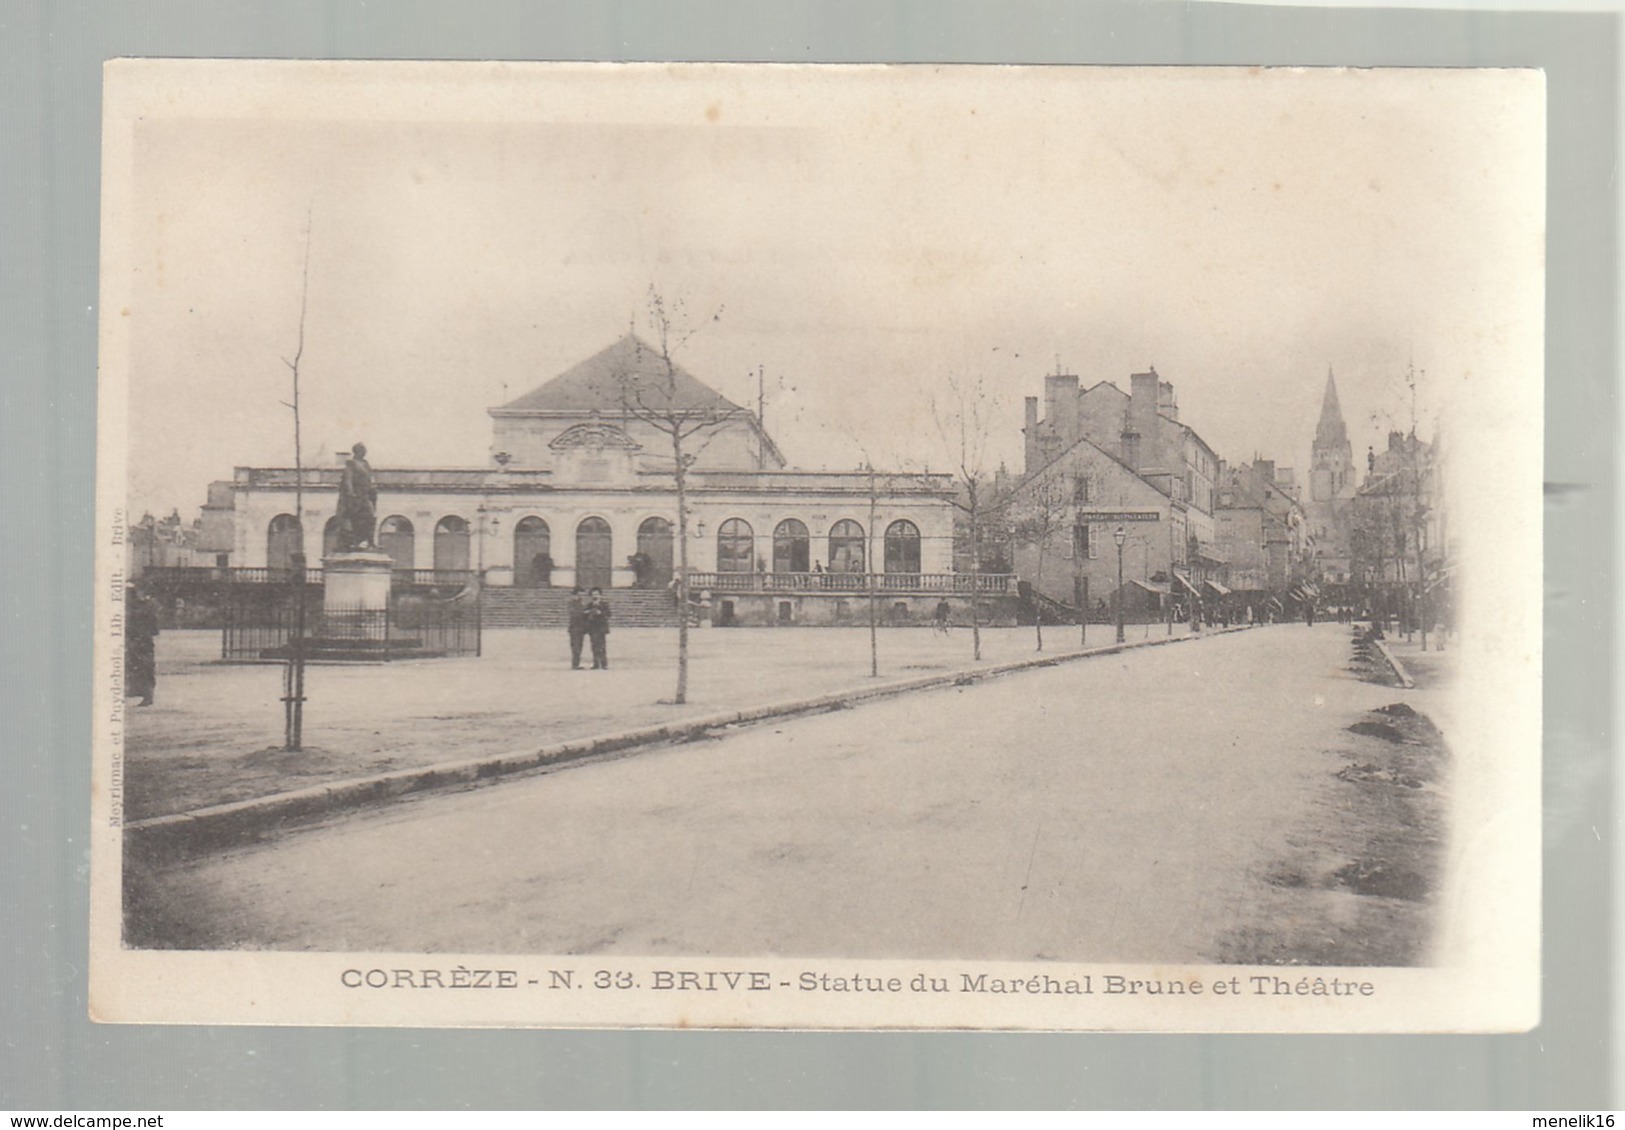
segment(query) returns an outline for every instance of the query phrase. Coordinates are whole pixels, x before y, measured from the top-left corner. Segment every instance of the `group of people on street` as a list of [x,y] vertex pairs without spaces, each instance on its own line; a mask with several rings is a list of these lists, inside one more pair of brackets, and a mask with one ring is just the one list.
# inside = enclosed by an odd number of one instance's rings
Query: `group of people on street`
[[593,588],[586,594],[579,585],[572,590],[569,606],[568,629],[572,670],[580,670],[584,641],[591,640],[592,670],[608,669],[607,643],[610,621],[610,608],[600,588]]

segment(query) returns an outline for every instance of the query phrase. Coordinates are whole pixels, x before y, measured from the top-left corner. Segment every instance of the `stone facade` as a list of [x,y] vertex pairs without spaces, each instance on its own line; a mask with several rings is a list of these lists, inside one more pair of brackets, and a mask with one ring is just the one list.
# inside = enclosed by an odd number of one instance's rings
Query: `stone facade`
[[[376,452],[378,547],[393,558],[395,570],[480,575],[489,586],[665,588],[683,555],[677,543],[675,452],[660,423],[672,420],[699,429],[686,440],[687,561],[696,586],[730,587],[742,613],[745,595],[758,595],[773,621],[780,615],[774,587],[803,585],[796,601],[821,605],[798,616],[798,623],[834,618],[837,597],[817,589],[821,573],[883,574],[905,604],[953,571],[953,480],[945,475],[790,470],[754,415],[728,401],[630,336],[529,393],[490,411],[494,425],[490,465],[480,468],[438,469],[393,465],[388,452]],[[299,548],[312,566],[331,553],[340,469],[328,466],[303,472],[303,514],[294,516],[296,473],[291,468],[238,468],[233,483],[233,565],[283,568]]]
[[1216,513],[1220,544],[1227,562],[1228,585],[1237,590],[1283,592],[1303,582],[1304,578],[1305,552],[1308,543],[1307,520],[1295,497],[1296,486],[1289,469],[1278,470],[1272,460],[1256,459],[1250,464],[1225,468],[1221,476]]
[[[1092,612],[1101,613],[1118,588],[1118,553],[1113,534],[1119,527],[1126,533],[1121,563],[1124,584],[1189,597],[1210,577],[1218,580],[1216,548],[1201,549],[1192,519],[1194,507],[1161,491],[1158,487],[1088,440],[1083,440],[1013,487],[1001,511],[1011,531],[1015,573],[1049,600],[1075,607],[1080,599]],[[1200,528],[1213,529],[1210,514]]]
[[1056,374],[1045,377],[1045,417],[1038,417],[1038,397],[1028,397],[1025,404],[1025,475],[1031,476],[1084,441],[1109,455],[1181,509],[1187,535],[1195,537],[1199,553],[1216,555],[1215,490],[1221,464],[1219,457],[1194,429],[1181,421],[1173,383],[1163,380],[1154,369],[1131,375],[1129,394],[1105,380],[1083,390],[1076,375]]
[[[1046,598],[1073,606],[1080,598],[1097,614],[1117,589],[1117,548],[1111,534],[1121,525],[1125,533],[1123,579],[1136,587],[1135,598],[1195,599],[1208,579],[1222,584],[1224,560],[1214,511],[1221,460],[1193,428],[1180,421],[1174,386],[1152,370],[1131,375],[1129,393],[1104,380],[1084,390],[1075,374],[1053,374],[1045,377],[1044,416],[1039,418],[1039,398],[1028,397],[1025,404],[1025,470],[1020,482],[1010,491],[1008,522],[1013,532],[1013,557],[1017,574]],[[1067,515],[1062,529],[1050,529],[1047,542],[1038,536],[1047,524],[1041,515],[1060,506]]]
[[1354,502],[1352,559],[1357,578],[1375,586],[1416,582],[1418,569],[1429,579],[1453,562],[1454,554],[1439,442],[1426,443],[1413,434],[1391,430],[1384,452],[1368,451],[1368,471]]

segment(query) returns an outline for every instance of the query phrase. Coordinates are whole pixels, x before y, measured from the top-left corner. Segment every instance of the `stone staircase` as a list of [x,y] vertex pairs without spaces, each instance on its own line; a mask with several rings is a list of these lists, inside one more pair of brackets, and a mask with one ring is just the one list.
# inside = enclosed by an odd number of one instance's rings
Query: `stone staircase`
[[[565,588],[527,588],[487,587],[482,592],[481,620],[484,628],[563,628],[567,626],[570,591]],[[670,592],[664,589],[615,589],[606,591],[605,596],[611,610],[611,628],[620,627],[677,627],[678,618]]]
[[481,594],[481,624],[484,629],[519,627],[563,627],[567,624],[569,589],[556,588],[485,587]]

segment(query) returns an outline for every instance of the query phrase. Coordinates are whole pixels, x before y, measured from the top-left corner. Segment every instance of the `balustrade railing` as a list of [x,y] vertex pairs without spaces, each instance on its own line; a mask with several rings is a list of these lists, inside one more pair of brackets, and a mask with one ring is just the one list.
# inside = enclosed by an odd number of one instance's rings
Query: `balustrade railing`
[[690,589],[718,592],[772,593],[821,592],[848,594],[868,592],[872,584],[876,592],[889,593],[970,594],[993,595],[1015,591],[1015,576],[1006,574],[914,573],[873,573],[851,572],[703,573],[690,573]]
[[[287,585],[294,579],[293,569],[278,567],[166,566],[149,568],[142,573],[143,580],[156,587],[194,587],[219,584],[244,585]],[[474,570],[420,569],[393,569],[392,583],[397,587],[466,587],[477,575]],[[306,569],[304,573],[307,583],[319,585],[323,580],[323,570],[318,567]]]
[[[144,582],[157,587],[198,586],[216,584],[290,584],[294,578],[294,570],[284,567],[169,566],[154,566],[143,571],[141,577]],[[304,569],[306,583],[321,584],[323,577],[323,569],[318,567]]]
[[392,571],[392,583],[396,586],[441,587],[463,587],[473,582],[476,575],[473,570],[417,569],[396,569]]

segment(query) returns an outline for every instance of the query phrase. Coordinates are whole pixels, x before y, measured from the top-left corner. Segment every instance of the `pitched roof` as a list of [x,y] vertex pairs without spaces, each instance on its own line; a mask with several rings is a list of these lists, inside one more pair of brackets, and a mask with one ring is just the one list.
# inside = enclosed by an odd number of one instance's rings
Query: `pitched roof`
[[738,407],[674,363],[669,374],[660,351],[630,334],[529,392],[491,411],[496,413],[619,412],[631,402],[655,410],[736,412]]
[[1138,480],[1148,489],[1162,495],[1161,491],[1145,477],[1131,467],[1116,454],[1086,437],[1080,437],[1077,441],[1061,451],[1036,470],[1027,473],[1011,488],[1010,497],[1015,498],[1060,465],[1065,458],[1075,452],[1091,449],[1132,478]]

